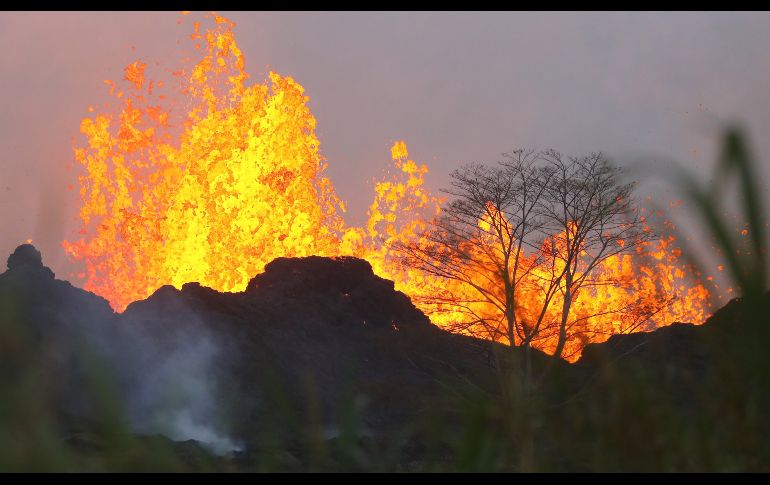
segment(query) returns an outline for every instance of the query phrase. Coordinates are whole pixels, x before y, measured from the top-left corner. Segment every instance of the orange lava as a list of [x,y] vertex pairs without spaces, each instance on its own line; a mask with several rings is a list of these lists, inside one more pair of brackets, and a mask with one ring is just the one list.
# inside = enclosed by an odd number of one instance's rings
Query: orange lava
[[[368,259],[378,275],[394,280],[397,289],[409,295],[436,325],[479,336],[481,326],[460,326],[472,314],[494,319],[496,310],[483,302],[469,285],[432,276],[401,265],[390,247],[394,241],[417,242],[426,222],[439,213],[442,201],[423,186],[428,168],[411,160],[404,141],[394,143],[391,152],[395,170],[392,178],[377,183],[366,227],[347,227],[342,216],[345,208],[325,174],[326,167],[315,132],[316,122],[301,84],[271,71],[264,81],[248,84],[244,57],[234,38],[232,22],[212,13],[212,27],[205,29],[196,21],[190,38],[200,59],[189,69],[175,72],[173,82],[149,79],[146,64],[138,61],[126,66],[122,82],[105,81],[118,107],[101,110],[82,120],[80,129],[88,143],[74,148],[75,159],[84,169],[78,179],[82,201],[80,238],[62,243],[68,255],[85,264],[82,287],[106,298],[117,312],[168,283],[178,287],[192,280],[220,291],[244,291],[248,281],[276,257],[318,255],[327,256],[352,255]],[[584,288],[574,302],[565,359],[575,360],[586,343],[606,340],[611,334],[648,329],[678,321],[701,323],[708,313],[708,291],[694,279],[669,236],[637,248],[635,252],[611,257],[598,269],[596,278],[607,283]],[[520,298],[518,309],[524,320],[539,298],[534,279]],[[534,345],[546,351],[554,350],[556,328],[548,325]],[[556,300],[550,307],[556,322],[561,305]]]

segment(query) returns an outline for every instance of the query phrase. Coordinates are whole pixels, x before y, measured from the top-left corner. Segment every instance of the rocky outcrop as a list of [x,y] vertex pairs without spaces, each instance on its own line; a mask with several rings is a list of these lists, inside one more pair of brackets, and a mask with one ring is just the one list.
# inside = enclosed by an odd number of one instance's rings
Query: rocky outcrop
[[[467,378],[491,388],[493,379],[487,353],[495,344],[447,333],[432,325],[404,294],[394,290],[393,282],[376,276],[368,262],[354,258],[279,258],[267,265],[263,273],[254,277],[243,293],[220,293],[195,283],[185,284],[180,291],[168,286],[161,288],[148,298],[130,305],[121,317],[131,328],[142,328],[173,346],[174,337],[196,328],[215,339],[218,352],[216,360],[218,382],[223,394],[238,395],[239,414],[252,417],[240,426],[240,438],[247,439],[252,430],[261,428],[278,415],[291,422],[310,412],[306,407],[312,401],[320,418],[333,436],[340,410],[357,395],[366,395],[368,400],[363,427],[381,432],[398,426],[427,411],[431,402],[453,385]],[[288,398],[283,405],[270,401],[277,394]]]
[[54,278],[35,248],[24,244],[11,255],[7,272],[0,274],[0,298],[15,309],[14,321],[31,334],[30,347],[47,349],[45,359],[57,388],[54,398],[68,417],[86,417],[92,410],[84,392],[87,370],[97,363],[106,367],[129,419],[139,432],[162,433],[181,441],[191,439],[244,443],[272,427],[292,435],[291,423],[305,420],[314,413],[332,438],[343,413],[358,397],[367,396],[361,427],[375,433],[394,429],[426,412],[454,386],[471,382],[492,390],[494,380],[487,352],[496,345],[445,332],[434,326],[390,281],[377,277],[368,262],[353,258],[280,258],[272,262],[240,293],[221,293],[192,282],[179,289],[164,285],[147,299],[130,304],[123,314],[116,314],[102,298]]

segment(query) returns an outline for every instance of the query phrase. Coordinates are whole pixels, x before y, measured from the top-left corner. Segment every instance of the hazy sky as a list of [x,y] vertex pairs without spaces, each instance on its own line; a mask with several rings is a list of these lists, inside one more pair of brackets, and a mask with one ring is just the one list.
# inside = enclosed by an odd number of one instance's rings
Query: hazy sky
[[[570,155],[602,150],[624,164],[648,155],[675,158],[706,174],[712,163],[718,124],[735,119],[747,125],[756,152],[765,160],[770,157],[770,52],[770,13],[410,13],[379,13],[225,12],[236,24],[235,33],[253,79],[262,80],[269,68],[293,77],[305,87],[317,122],[322,151],[329,161],[328,175],[349,207],[349,223],[360,223],[372,198],[372,183],[390,166],[389,147],[394,140],[406,139],[413,159],[429,164],[428,185],[435,190],[446,184],[448,173],[464,161],[495,161],[501,153],[517,147],[554,148]],[[31,237],[57,275],[66,279],[72,269],[59,241],[76,236],[77,193],[66,190],[69,183],[76,183],[70,147],[88,107],[106,101],[104,79],[121,79],[124,66],[137,59],[173,66],[179,49],[177,41],[190,32],[189,19],[180,27],[178,13],[26,13],[0,12],[0,228],[0,259]]]

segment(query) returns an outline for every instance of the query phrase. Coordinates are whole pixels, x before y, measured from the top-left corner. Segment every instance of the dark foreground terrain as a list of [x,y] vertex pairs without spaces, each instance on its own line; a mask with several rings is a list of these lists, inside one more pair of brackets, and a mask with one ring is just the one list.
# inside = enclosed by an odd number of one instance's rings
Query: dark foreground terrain
[[549,369],[541,383],[525,393],[515,371],[522,356],[498,345],[438,330],[391,282],[375,276],[367,262],[352,258],[282,258],[271,262],[243,293],[220,293],[191,282],[180,290],[167,286],[116,315],[104,299],[55,278],[32,245],[23,245],[8,260],[8,270],[0,276],[0,386],[4,395],[0,409],[0,470],[56,470],[295,471],[318,470],[414,471],[452,470],[569,471],[770,470],[770,429],[764,383],[741,353],[746,338],[752,338],[740,299],[733,300],[700,326],[678,322],[651,333],[613,336],[607,343],[589,345],[578,363],[570,365],[534,351],[532,366],[535,376]]

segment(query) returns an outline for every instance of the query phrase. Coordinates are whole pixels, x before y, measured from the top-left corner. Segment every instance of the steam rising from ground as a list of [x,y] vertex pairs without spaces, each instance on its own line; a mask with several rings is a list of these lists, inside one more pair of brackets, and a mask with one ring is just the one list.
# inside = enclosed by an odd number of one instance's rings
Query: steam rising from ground
[[218,378],[224,370],[216,364],[222,353],[221,347],[216,338],[203,328],[202,323],[181,317],[176,330],[161,339],[140,329],[133,329],[135,340],[140,347],[134,354],[131,384],[127,390],[127,413],[132,427],[136,432],[144,434],[161,434],[175,441],[196,440],[211,451],[221,455],[242,449],[242,445],[235,442],[226,430],[225,422],[226,414]]
[[232,370],[224,363],[232,361],[233,351],[227,348],[228,334],[207,328],[204,321],[185,305],[176,290],[167,287],[160,289],[151,312],[154,318],[145,319],[144,307],[122,315],[115,314],[105,300],[73,287],[68,282],[55,279],[54,273],[43,264],[41,253],[29,243],[18,247],[8,259],[8,270],[0,275],[0,302],[11,301],[13,305],[1,309],[19,323],[29,337],[30,355],[39,355],[43,366],[53,372],[52,382],[39,385],[51,393],[57,413],[75,418],[71,424],[86,423],[104,416],[101,405],[113,401],[102,393],[111,390],[118,399],[118,410],[133,432],[144,434],[162,434],[173,440],[196,440],[216,453],[223,454],[240,448],[227,431],[228,404],[235,402],[227,384]]

